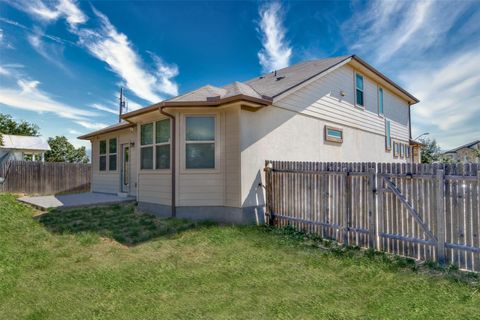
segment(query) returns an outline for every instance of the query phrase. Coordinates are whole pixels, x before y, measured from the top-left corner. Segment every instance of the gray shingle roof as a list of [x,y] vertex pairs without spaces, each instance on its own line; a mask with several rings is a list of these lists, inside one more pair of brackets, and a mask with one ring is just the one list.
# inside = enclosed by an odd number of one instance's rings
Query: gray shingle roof
[[272,98],[290,89],[315,76],[352,56],[343,56],[341,57],[330,58],[318,60],[307,61],[288,67],[249,80],[245,82],[235,82],[222,87],[207,85],[200,88],[170,99],[166,101],[183,102],[206,101],[217,98],[221,99],[239,95],[244,95],[260,99],[265,97]]
[[272,98],[306,81],[329,69],[339,63],[351,57],[352,56],[343,56],[317,60],[307,61],[288,67],[273,72],[267,74],[244,82],[262,95],[267,96]]

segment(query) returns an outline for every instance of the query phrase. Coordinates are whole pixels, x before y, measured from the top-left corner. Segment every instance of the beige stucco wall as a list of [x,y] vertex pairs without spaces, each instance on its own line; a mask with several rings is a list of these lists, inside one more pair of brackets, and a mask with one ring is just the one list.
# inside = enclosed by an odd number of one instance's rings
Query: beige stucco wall
[[[350,65],[346,65],[309,84],[276,102],[274,106],[268,107],[256,112],[242,111],[240,126],[241,166],[242,179],[241,184],[241,199],[243,206],[254,206],[263,204],[264,189],[258,187],[263,175],[264,163],[266,159],[291,161],[378,162],[408,162],[407,158],[395,158],[392,151],[385,151],[385,118],[390,119],[392,142],[409,143],[408,103],[384,88],[384,107],[385,117],[378,114],[377,84],[367,77],[364,77],[365,89],[365,109],[354,106],[354,79],[355,71]],[[338,143],[325,141],[324,134],[325,125],[343,129],[343,143]]]
[[[121,144],[135,143],[136,128],[129,129],[113,132],[95,137],[91,140],[92,148],[92,183],[91,188],[93,192],[118,193],[120,189],[121,151]],[[101,140],[107,140],[113,138],[117,138],[117,170],[113,171],[108,171],[108,157],[107,160],[107,171],[99,171],[99,144]],[[130,195],[136,195],[137,175],[137,166],[135,154],[136,154],[136,143],[135,146],[131,146],[130,153]]]

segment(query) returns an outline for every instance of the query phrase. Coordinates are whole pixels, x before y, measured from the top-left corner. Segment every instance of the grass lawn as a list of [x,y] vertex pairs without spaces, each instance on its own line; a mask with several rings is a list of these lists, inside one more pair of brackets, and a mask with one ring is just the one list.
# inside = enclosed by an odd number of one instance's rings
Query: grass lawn
[[222,227],[211,225],[199,225],[176,219],[158,219],[148,216],[135,214],[131,205],[48,213],[40,218],[31,219],[35,213],[32,208],[16,202],[13,196],[0,194],[0,319],[210,319],[214,318],[265,319],[480,319],[480,292],[478,282],[466,283],[438,273],[415,270],[403,260],[392,260],[383,255],[367,255],[355,250],[322,250],[307,240],[282,232],[260,227]]

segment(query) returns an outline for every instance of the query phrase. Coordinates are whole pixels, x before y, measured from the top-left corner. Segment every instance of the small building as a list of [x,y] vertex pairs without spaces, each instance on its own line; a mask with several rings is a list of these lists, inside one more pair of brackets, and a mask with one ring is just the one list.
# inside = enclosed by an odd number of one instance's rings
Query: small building
[[480,140],[476,140],[466,144],[445,152],[441,155],[445,158],[453,162],[470,163],[480,163],[480,157],[479,159],[480,149]]
[[45,158],[45,152],[50,150],[49,144],[40,137],[2,134],[2,142],[3,142],[0,146],[0,162],[7,160],[18,160],[41,161],[43,162]]
[[264,166],[266,160],[338,162],[391,162],[404,163],[413,162],[410,109],[419,100],[356,55],[352,55],[304,62],[241,82],[236,82],[220,87],[208,85],[173,98],[124,114],[121,123],[78,137],[92,142],[92,192],[128,194],[137,197],[139,210],[165,216],[175,215],[180,218],[203,219],[237,223],[253,222],[263,219],[265,196]]

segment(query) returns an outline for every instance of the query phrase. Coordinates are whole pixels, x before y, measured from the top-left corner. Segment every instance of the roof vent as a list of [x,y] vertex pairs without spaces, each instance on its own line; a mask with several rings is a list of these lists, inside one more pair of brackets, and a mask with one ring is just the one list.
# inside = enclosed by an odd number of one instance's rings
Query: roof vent
[[276,78],[277,81],[281,80],[285,78],[285,76],[280,76]]
[[207,102],[211,102],[220,100],[221,96],[220,98],[220,95],[216,96],[208,97],[206,98]]

